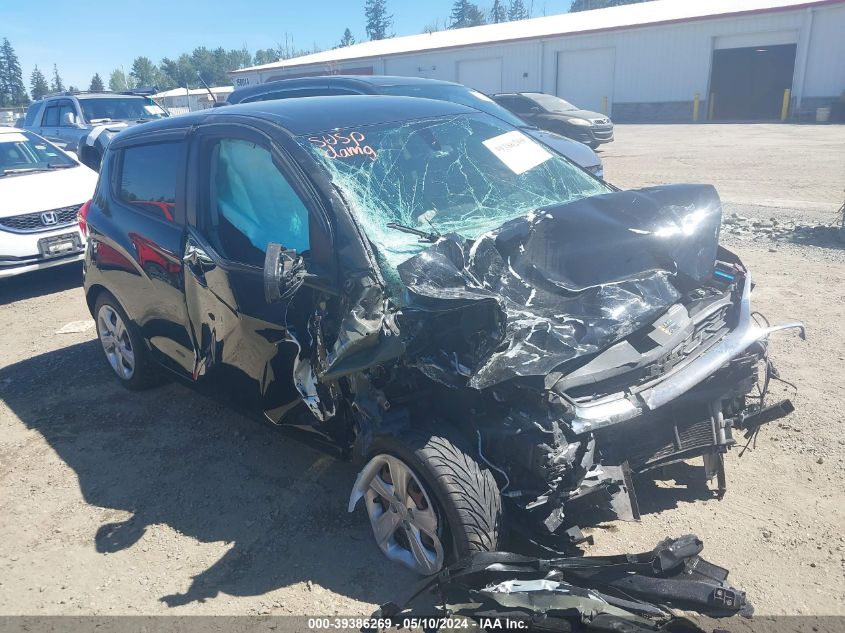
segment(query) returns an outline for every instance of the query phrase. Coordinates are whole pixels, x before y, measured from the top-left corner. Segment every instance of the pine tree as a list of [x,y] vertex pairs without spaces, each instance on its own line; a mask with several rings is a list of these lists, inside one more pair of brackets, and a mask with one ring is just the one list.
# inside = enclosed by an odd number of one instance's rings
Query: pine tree
[[455,0],[452,10],[451,16],[450,29],[462,28],[482,25],[486,23],[484,15],[480,8],[475,4],[466,0]]
[[48,84],[46,78],[36,65],[30,77],[30,87],[32,99],[35,100],[42,98],[49,93],[50,89]]
[[0,51],[0,102],[4,105],[26,105],[29,101],[29,97],[24,86],[21,67],[17,56],[8,39],[4,38]]
[[155,86],[156,80],[157,68],[150,59],[144,56],[138,56],[133,62],[130,73],[137,86],[150,87]]
[[386,0],[366,0],[365,7],[366,29],[367,36],[371,40],[379,40],[391,37],[388,33],[393,23],[393,15],[389,15],[387,12]]
[[93,92],[102,92],[106,89],[102,80],[102,79],[98,73],[95,73],[91,80],[89,90]]
[[489,22],[496,24],[508,21],[508,12],[502,1],[503,0],[495,0],[489,14]]
[[346,28],[344,32],[343,36],[338,45],[337,48],[345,47],[353,45],[356,43],[355,39],[351,32],[349,28]]
[[508,19],[512,21],[528,19],[530,17],[524,4],[523,0],[511,0],[508,12]]
[[56,63],[54,65],[53,76],[50,85],[50,90],[54,92],[61,92],[65,90],[65,88],[62,79],[59,74]]

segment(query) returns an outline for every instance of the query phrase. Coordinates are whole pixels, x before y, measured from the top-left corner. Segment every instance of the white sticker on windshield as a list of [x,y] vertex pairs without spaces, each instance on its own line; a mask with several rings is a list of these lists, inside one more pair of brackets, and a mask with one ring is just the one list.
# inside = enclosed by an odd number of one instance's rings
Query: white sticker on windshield
[[511,131],[484,141],[484,145],[515,174],[519,175],[535,167],[552,158],[552,154],[540,145],[519,131]]

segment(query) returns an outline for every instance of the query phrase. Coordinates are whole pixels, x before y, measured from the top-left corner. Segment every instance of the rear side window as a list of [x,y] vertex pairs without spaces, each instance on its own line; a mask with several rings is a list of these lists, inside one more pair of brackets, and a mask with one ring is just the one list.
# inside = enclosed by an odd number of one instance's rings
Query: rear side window
[[53,105],[46,108],[45,112],[43,117],[42,126],[58,126],[59,122],[59,110],[58,106]]
[[174,221],[176,202],[177,174],[179,173],[179,162],[181,151],[181,142],[169,142],[125,148],[122,152],[121,166],[118,189],[118,194],[121,201],[138,210],[167,221]]
[[35,125],[36,116],[42,104],[40,103],[33,103],[28,107],[24,122],[24,127],[29,127]]

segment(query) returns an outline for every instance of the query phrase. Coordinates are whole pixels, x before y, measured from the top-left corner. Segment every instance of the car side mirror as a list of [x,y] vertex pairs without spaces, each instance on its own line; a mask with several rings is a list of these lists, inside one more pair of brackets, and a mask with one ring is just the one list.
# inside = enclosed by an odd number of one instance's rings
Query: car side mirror
[[76,115],[72,112],[65,112],[62,116],[62,126],[75,127],[76,125]]
[[269,243],[266,250],[263,273],[265,298],[268,303],[275,303],[280,301],[298,288],[303,282],[305,275],[304,263],[301,255],[297,254],[296,250],[284,248],[281,244]]

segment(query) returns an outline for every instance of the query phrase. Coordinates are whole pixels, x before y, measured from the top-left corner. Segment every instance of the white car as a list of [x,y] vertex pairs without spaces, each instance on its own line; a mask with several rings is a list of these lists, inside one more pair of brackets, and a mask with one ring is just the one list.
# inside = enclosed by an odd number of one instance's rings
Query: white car
[[94,195],[98,174],[82,164],[71,155],[33,133],[14,128],[0,127],[0,278],[77,261],[83,259],[85,242],[78,226],[77,215],[80,209]]

